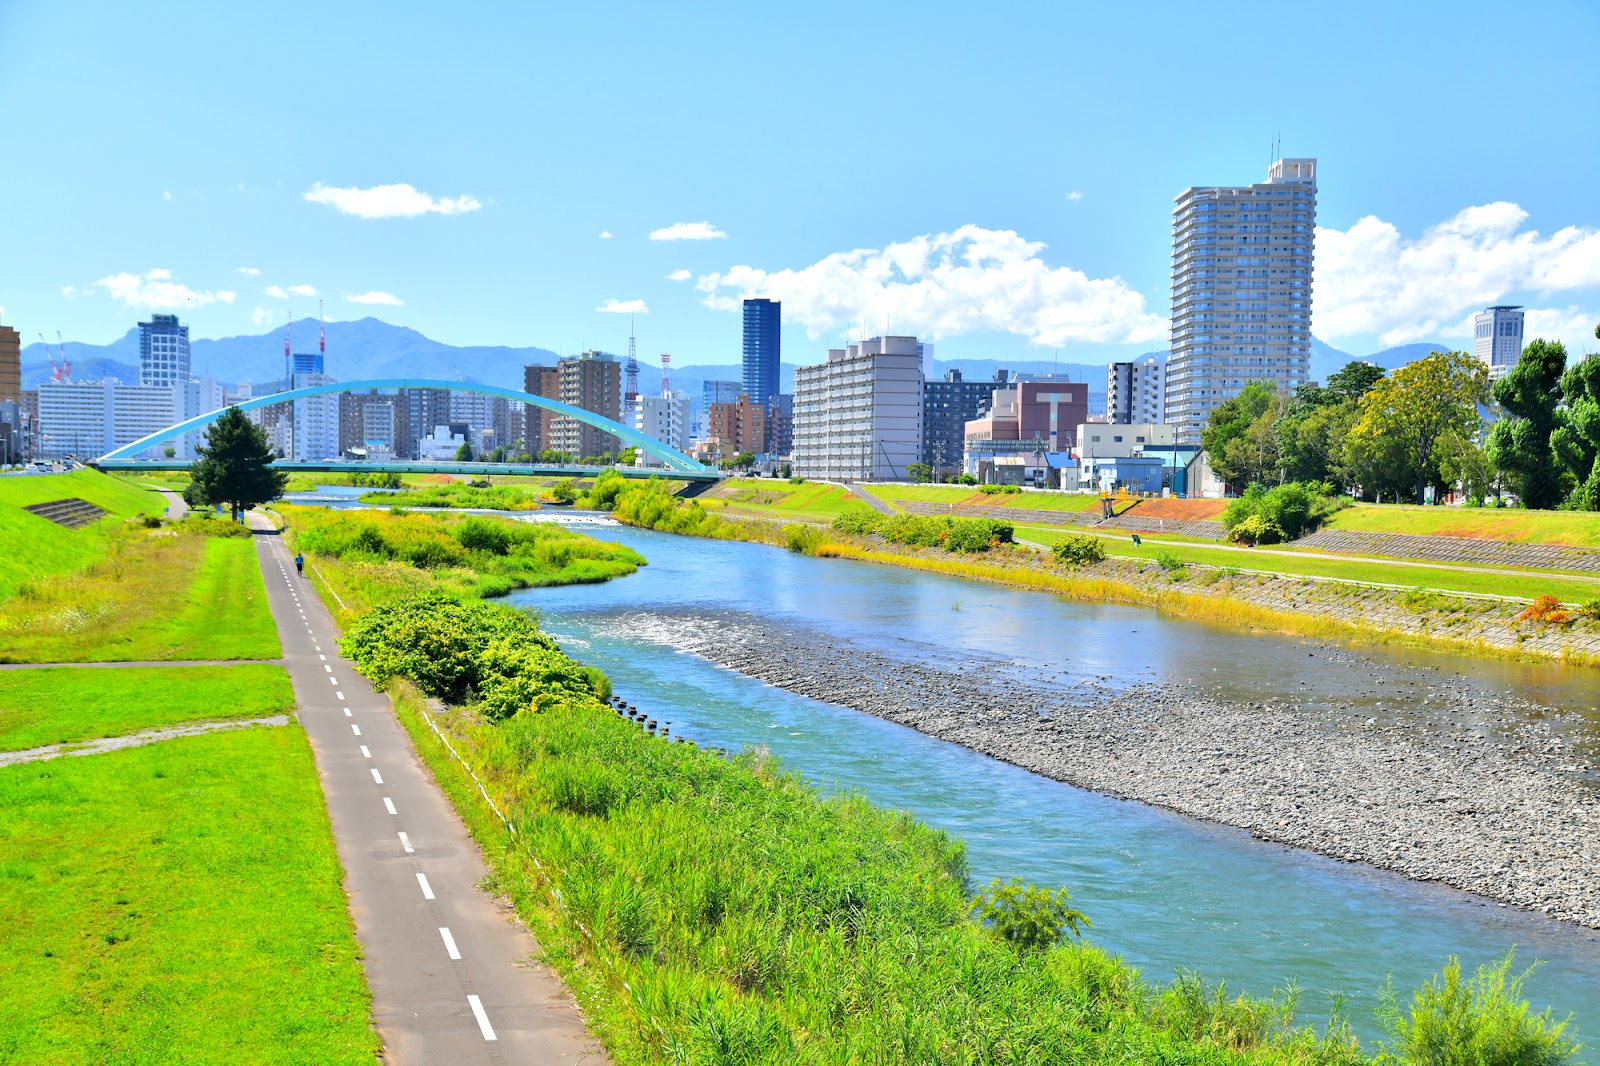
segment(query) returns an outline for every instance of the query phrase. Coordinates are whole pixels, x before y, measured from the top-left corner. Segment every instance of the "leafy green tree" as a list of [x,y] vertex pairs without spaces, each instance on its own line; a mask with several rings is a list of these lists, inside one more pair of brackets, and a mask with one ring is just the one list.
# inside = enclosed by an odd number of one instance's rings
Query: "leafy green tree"
[[1349,434],[1348,447],[1352,444],[1364,462],[1391,468],[1372,471],[1380,480],[1394,484],[1392,465],[1402,456],[1410,468],[1414,499],[1422,500],[1424,487],[1435,479],[1438,472],[1436,446],[1441,437],[1452,432],[1463,439],[1475,439],[1483,423],[1477,407],[1489,397],[1487,370],[1479,360],[1462,352],[1434,353],[1396,370],[1367,391],[1359,403],[1359,417]]
[[632,466],[636,463],[639,450],[638,446],[629,446],[621,450],[618,455],[617,461],[617,465],[624,466]]
[[1354,359],[1340,370],[1329,376],[1323,391],[1336,398],[1354,403],[1359,401],[1370,389],[1385,377],[1383,369],[1369,362]]
[[1282,405],[1272,388],[1263,382],[1251,382],[1236,396],[1225,401],[1212,411],[1208,424],[1202,431],[1202,445],[1209,456],[1213,470],[1231,485],[1244,485],[1254,481],[1278,480],[1278,443],[1275,425],[1282,412]]
[[753,466],[755,462],[755,458],[754,454],[748,451],[744,451],[737,454],[733,459],[729,461],[729,465],[734,468],[746,470]]
[[1052,890],[1022,882],[1019,877],[1007,882],[994,880],[985,892],[980,893],[973,899],[980,919],[996,937],[1022,951],[1044,950],[1059,942],[1066,931],[1076,935],[1091,924],[1086,916],[1068,905],[1069,893],[1063,888]]
[[906,469],[908,478],[913,482],[922,483],[931,482],[933,474],[930,464],[920,463],[909,464]]
[[184,492],[184,499],[192,508],[228,504],[236,521],[245,511],[280,497],[289,478],[285,473],[272,469],[273,455],[262,428],[248,420],[237,406],[232,406],[205,431],[205,443],[195,449],[199,457],[190,467],[191,482]]
[[1563,344],[1536,339],[1526,346],[1517,365],[1493,386],[1493,396],[1507,414],[1490,431],[1486,451],[1491,464],[1503,473],[1525,507],[1545,510],[1559,505],[1566,495],[1562,469],[1555,463],[1551,440],[1557,421],[1567,354]]
[[[1566,407],[1551,437],[1552,454],[1568,480],[1574,487],[1569,502],[1576,509],[1592,511],[1600,510],[1600,355],[1590,355],[1567,369],[1562,379],[1561,388]],[[1596,326],[1596,336],[1600,339],[1600,326]]]
[[474,460],[474,453],[470,441],[464,441],[458,449],[455,456],[455,460],[459,462],[469,462]]
[[1446,483],[1460,484],[1470,506],[1483,506],[1490,495],[1500,496],[1500,474],[1486,449],[1469,439],[1462,438],[1453,433],[1447,433],[1438,441],[1439,469]]

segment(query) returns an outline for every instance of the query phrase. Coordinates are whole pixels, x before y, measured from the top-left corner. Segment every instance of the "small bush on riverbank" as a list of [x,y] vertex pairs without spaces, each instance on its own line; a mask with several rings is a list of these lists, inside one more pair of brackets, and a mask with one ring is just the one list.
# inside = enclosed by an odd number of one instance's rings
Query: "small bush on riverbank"
[[978,491],[984,495],[1020,494],[1021,490],[1019,486],[1008,484],[986,484],[979,487]]
[[1067,534],[1054,545],[1051,550],[1056,561],[1069,566],[1089,565],[1103,561],[1107,555],[1102,538],[1084,534]]
[[1493,966],[1480,967],[1472,978],[1463,981],[1458,958],[1451,956],[1441,973],[1415,992],[1407,1009],[1391,984],[1381,992],[1379,1013],[1393,1041],[1376,1060],[1383,1066],[1552,1066],[1571,1061],[1580,1047],[1566,1036],[1567,1021],[1556,1022],[1549,1011],[1532,1015],[1522,987],[1530,970],[1512,976],[1513,952]]
[[1252,483],[1241,496],[1231,502],[1221,517],[1222,524],[1235,541],[1250,545],[1296,539],[1317,529],[1329,515],[1349,504],[1347,499],[1326,494],[1324,485],[1289,482],[1268,489],[1259,483]]

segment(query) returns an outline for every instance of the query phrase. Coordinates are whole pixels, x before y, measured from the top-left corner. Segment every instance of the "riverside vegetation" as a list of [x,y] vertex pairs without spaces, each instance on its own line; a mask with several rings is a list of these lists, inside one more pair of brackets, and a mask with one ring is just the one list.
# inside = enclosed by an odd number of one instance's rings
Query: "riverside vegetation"
[[[534,928],[549,960],[565,975],[618,1063],[1024,1062],[1355,1063],[1369,1060],[1338,1016],[1321,1031],[1295,1024],[1296,990],[1267,999],[1235,996],[1188,973],[1168,984],[1155,984],[1075,935],[1088,921],[1068,906],[1065,894],[1005,883],[974,890],[959,841],[854,795],[822,796],[756,748],[731,759],[647,734],[606,705],[604,677],[566,657],[523,613],[491,604],[435,597],[379,605],[351,625],[344,646],[367,678],[391,688],[402,720],[491,857],[497,884]],[[1508,963],[1463,982],[1453,969],[1405,1003],[1393,991],[1392,1041],[1373,1060],[1388,1063],[1560,1063],[1574,1053],[1561,1022],[1527,1013]],[[454,702],[436,717],[515,831],[509,834],[423,718],[427,696]]]

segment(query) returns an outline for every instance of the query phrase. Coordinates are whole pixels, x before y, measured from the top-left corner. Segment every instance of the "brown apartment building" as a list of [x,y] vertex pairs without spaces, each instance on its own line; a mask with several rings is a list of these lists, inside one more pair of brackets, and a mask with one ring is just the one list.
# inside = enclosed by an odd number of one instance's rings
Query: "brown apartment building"
[[11,327],[0,325],[0,401],[21,402],[21,345],[19,332]]
[[[523,437],[528,452],[536,458],[541,451],[551,448],[549,429],[554,414],[544,409],[530,404],[524,406],[524,418]],[[531,395],[560,400],[559,371],[557,367],[531,365],[525,367],[523,391]]]
[[764,406],[751,400],[748,396],[741,395],[737,403],[714,403],[707,406],[705,438],[719,441],[722,458],[730,459],[745,451],[758,456],[766,452],[767,411]]

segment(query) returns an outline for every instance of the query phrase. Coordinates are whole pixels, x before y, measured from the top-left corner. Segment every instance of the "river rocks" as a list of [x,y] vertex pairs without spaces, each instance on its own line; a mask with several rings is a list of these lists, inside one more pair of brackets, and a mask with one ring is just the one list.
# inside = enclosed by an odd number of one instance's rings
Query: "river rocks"
[[[884,718],[1067,783],[1249,830],[1256,837],[1453,886],[1566,921],[1600,929],[1600,799],[1558,713],[1531,703],[1485,708],[1481,692],[1435,668],[1371,664],[1369,696],[1391,707],[1382,720],[1354,701],[1308,709],[1279,697],[1249,705],[1208,695],[1204,679],[1108,687],[1106,676],[1078,679],[1008,663],[919,645],[896,657],[829,636],[732,612],[628,612],[614,617],[619,631],[691,653],[792,692]],[[1357,653],[1329,646],[1311,654],[1346,659]]]

